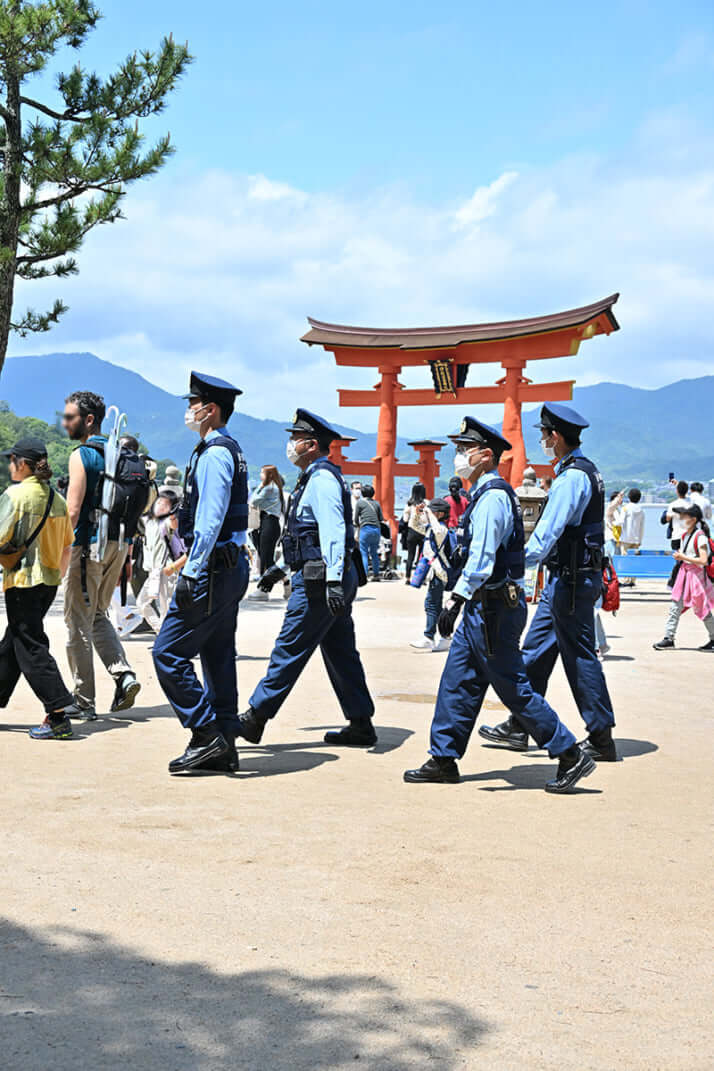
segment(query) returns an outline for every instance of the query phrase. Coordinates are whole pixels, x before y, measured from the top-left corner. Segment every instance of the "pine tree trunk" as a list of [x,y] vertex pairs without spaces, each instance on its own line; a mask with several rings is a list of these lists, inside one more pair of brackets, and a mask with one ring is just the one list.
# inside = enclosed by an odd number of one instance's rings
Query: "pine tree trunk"
[[0,203],[0,373],[5,361],[9,340],[13,303],[20,215],[20,199],[22,160],[22,144],[20,90],[18,78],[6,70],[5,131],[5,143],[3,149],[3,166],[4,190]]

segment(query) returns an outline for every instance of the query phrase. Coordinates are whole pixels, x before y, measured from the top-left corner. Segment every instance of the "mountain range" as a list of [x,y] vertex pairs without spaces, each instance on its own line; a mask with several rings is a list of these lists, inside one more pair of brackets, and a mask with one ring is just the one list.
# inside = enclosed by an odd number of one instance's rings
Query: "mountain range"
[[[587,452],[598,462],[608,483],[664,482],[671,470],[683,478],[707,480],[714,477],[714,427],[713,412],[714,376],[675,382],[653,391],[609,382],[575,388],[572,405],[591,422],[587,435]],[[159,388],[140,375],[87,353],[59,353],[7,359],[0,383],[0,395],[19,416],[36,416],[53,425],[68,393],[81,388],[95,390],[128,415],[130,431],[142,440],[155,458],[170,458],[182,467],[195,443],[195,436],[183,427],[184,403],[176,396]],[[254,418],[238,410],[230,421],[231,432],[240,440],[253,474],[264,463],[274,463],[285,472],[285,429],[289,413],[278,420]],[[376,448],[376,437],[337,423],[339,430],[356,440],[348,452],[351,458],[372,458]],[[523,412],[524,433],[529,456],[534,462],[543,459],[534,425],[537,409]],[[424,430],[424,435],[442,440],[458,424],[461,413],[453,409],[453,419],[446,428]],[[448,445],[441,453],[443,474],[450,474],[453,449]],[[414,456],[405,439],[398,439],[399,459],[410,461]]]

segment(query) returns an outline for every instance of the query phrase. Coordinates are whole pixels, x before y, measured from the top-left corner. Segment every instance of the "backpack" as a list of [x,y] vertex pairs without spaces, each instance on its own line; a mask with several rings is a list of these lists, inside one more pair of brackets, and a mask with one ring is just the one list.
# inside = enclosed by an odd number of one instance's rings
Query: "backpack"
[[[708,554],[708,561],[704,568],[705,576],[710,580],[714,582],[714,539],[707,537],[704,532]],[[696,543],[696,535],[695,537],[695,545]]]
[[[113,540],[132,540],[136,534],[139,521],[148,504],[151,491],[151,483],[145,461],[133,451],[123,447],[120,452],[116,467],[114,504],[109,513],[109,524],[108,539]],[[102,491],[105,479],[111,478],[103,470],[99,476],[95,489],[92,510],[95,525],[102,508]],[[102,444],[91,443],[92,448],[104,456]]]
[[602,584],[602,610],[606,612],[612,612],[614,615],[620,607],[620,588],[618,576],[610,560],[606,558],[603,565]]

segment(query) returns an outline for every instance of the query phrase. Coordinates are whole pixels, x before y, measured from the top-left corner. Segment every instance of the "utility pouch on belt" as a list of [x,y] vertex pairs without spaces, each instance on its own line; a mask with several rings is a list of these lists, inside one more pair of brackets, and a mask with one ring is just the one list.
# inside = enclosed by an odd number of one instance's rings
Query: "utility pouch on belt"
[[308,601],[319,601],[324,602],[326,595],[326,565],[323,559],[306,561],[303,567],[303,578],[305,591]]

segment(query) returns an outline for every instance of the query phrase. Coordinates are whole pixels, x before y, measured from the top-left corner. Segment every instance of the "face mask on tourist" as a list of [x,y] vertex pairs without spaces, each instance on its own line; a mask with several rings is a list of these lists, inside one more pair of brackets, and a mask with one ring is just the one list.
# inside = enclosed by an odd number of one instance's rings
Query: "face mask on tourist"
[[547,445],[547,439],[550,436],[541,439],[541,446],[543,451],[545,455],[549,460],[553,460],[556,456],[555,451],[555,447],[552,445]]
[[185,413],[185,425],[187,429],[196,432],[200,432],[202,420],[197,418],[197,415],[207,409],[207,405],[205,405],[196,410],[188,407]]

